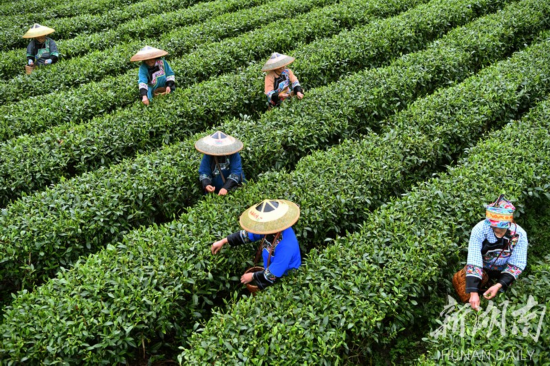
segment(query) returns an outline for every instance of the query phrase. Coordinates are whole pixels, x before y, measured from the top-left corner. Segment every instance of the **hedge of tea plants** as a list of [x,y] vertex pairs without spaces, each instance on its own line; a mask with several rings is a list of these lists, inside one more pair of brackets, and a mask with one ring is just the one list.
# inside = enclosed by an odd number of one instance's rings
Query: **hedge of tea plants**
[[[519,278],[505,295],[499,294],[490,305],[486,302],[482,302],[482,308],[479,315],[472,311],[460,310],[460,304],[453,308],[456,313],[461,314],[464,323],[457,326],[455,331],[452,330],[453,322],[448,323],[451,328],[443,335],[443,329],[434,329],[427,337],[428,353],[419,360],[418,365],[453,365],[457,363],[465,365],[487,364],[496,365],[508,365],[514,363],[544,364],[550,357],[550,336],[547,317],[550,312],[550,255],[545,257],[528,257],[529,270]],[[448,307],[446,313],[453,314]],[[460,332],[463,325],[464,333]]]
[[[2,140],[17,136],[22,133],[34,133],[42,131],[50,126],[70,121],[74,123],[80,123],[105,112],[137,101],[137,92],[135,83],[136,77],[135,70],[118,77],[108,77],[100,82],[92,82],[73,91],[65,91],[1,107],[0,121],[2,125],[0,139]],[[375,1],[363,1],[351,0],[341,4],[347,6],[338,6],[322,9],[322,14],[317,14],[313,17],[324,23],[323,29],[327,30],[327,25],[333,25],[332,32],[338,32],[346,23],[350,26],[359,23],[363,24],[378,17],[390,16],[422,2],[418,0],[394,3]],[[261,88],[254,87],[255,92],[247,101],[245,93],[239,98],[249,105],[251,100],[259,100],[261,111],[265,109],[265,97],[261,92]],[[194,64],[179,64],[178,60],[170,61],[174,69],[183,68],[189,71],[200,70],[202,60]],[[258,69],[250,69],[251,73],[241,73],[242,77],[236,80],[232,75],[233,83],[256,79],[259,74]],[[217,91],[227,85],[227,81],[223,81],[212,90],[199,94],[201,98],[213,94],[219,94],[223,97],[231,97],[223,94],[223,90]],[[251,60],[239,58],[231,60],[226,66],[233,67]],[[188,40],[188,47],[194,47],[196,36],[189,36]],[[213,27],[216,32],[223,26],[214,21]],[[322,49],[328,51],[327,45],[313,43]],[[306,75],[305,79],[301,76],[309,85],[315,85]],[[333,44],[343,39],[339,38],[328,42]],[[194,87],[194,95],[200,89],[205,87]],[[241,26],[235,26],[237,32]],[[318,74],[323,70],[317,69]],[[336,55],[330,55],[337,59]],[[329,81],[325,77],[324,82]]]
[[[119,17],[111,20],[113,24],[105,30],[102,26],[97,33],[79,33],[72,38],[65,40],[57,40],[57,31],[54,36],[63,60],[100,50],[120,44],[138,40],[144,38],[142,45],[165,32],[167,28],[171,29],[182,26],[188,26],[194,23],[203,22],[217,15],[265,3],[271,0],[249,0],[215,1],[199,3],[191,7],[176,10],[178,6],[182,7],[186,3],[171,0],[160,3],[148,2],[140,5],[148,5],[151,9],[141,6],[139,11],[134,10],[138,4],[134,5],[123,11],[126,21]],[[22,65],[26,60],[26,49],[17,49],[4,53],[0,65],[0,75],[7,79],[14,77],[21,73]],[[114,18],[117,13],[112,11],[107,16]],[[160,11],[164,11],[168,9],[173,11],[154,15]],[[56,32],[59,27],[52,25]],[[79,28],[72,31],[77,33]]]
[[[23,39],[22,35],[36,22],[57,30],[52,37],[54,40],[70,38],[80,34],[101,31],[105,28],[115,27],[120,23],[131,19],[137,14],[157,13],[171,9],[175,9],[192,5],[197,2],[196,0],[184,1],[178,3],[173,0],[161,0],[157,2],[158,7],[154,7],[151,2],[139,0],[116,0],[110,1],[100,0],[85,2],[74,2],[72,7],[64,11],[60,6],[56,9],[49,8],[45,13],[28,13],[27,9],[0,20],[0,24],[4,26],[3,31],[0,35],[0,41],[4,46],[6,50],[22,47],[26,49],[29,39]],[[25,9],[27,2],[9,5],[15,11],[20,4]],[[99,9],[96,15],[91,12],[91,8]],[[54,17],[46,16],[47,13],[54,15]]]
[[[196,184],[196,168],[200,157],[193,148],[193,143],[205,132],[191,137],[185,142],[116,166],[74,179],[36,196],[31,196],[13,204],[2,218],[2,238],[7,242],[3,268],[4,280],[8,279],[17,287],[44,277],[45,273],[55,272],[60,265],[65,266],[73,262],[78,256],[95,250],[105,243],[116,241],[130,228],[152,221],[168,219],[199,197]],[[482,19],[463,28],[454,31],[427,51],[408,56],[385,69],[368,71],[350,78],[334,86],[330,85],[312,93],[313,97],[266,115],[259,122],[235,120],[226,123],[222,128],[243,137],[247,143],[248,155],[247,173],[254,177],[268,166],[290,167],[309,151],[333,143],[344,136],[349,136],[365,124],[375,127],[382,116],[391,114],[399,106],[385,102],[390,99],[403,106],[437,86],[458,80],[507,52],[509,48],[499,46],[493,51],[489,50],[488,44],[505,45],[494,41],[497,34],[509,35],[510,29],[508,23],[499,21],[520,9],[528,15],[526,3],[516,6],[510,6],[507,12]],[[346,99],[330,99],[329,94],[346,92],[355,96],[353,105]],[[451,60],[434,56],[447,54],[444,49],[452,49],[457,59]],[[486,53],[483,57],[466,58],[482,48]],[[484,29],[488,32],[483,38],[469,30]],[[261,148],[265,138],[275,143]],[[325,120],[323,130],[318,129],[319,119]],[[419,63],[424,63],[421,72],[413,66]],[[263,132],[265,126],[269,126],[273,133]],[[37,236],[43,244],[37,245]],[[442,61],[448,62],[444,69]]]
[[[339,238],[323,250],[310,252],[305,264],[296,275],[286,279],[283,285],[264,291],[255,297],[244,298],[211,318],[203,329],[199,327],[179,359],[184,364],[283,364],[287,363],[334,364],[346,357],[346,352],[356,344],[373,349],[379,343],[387,342],[422,317],[425,303],[432,297],[440,296],[434,291],[440,280],[440,267],[447,267],[457,248],[467,246],[469,230],[484,217],[482,203],[490,202],[501,193],[505,193],[518,205],[526,203],[535,190],[546,191],[550,186],[550,171],[547,163],[550,119],[550,103],[544,102],[523,121],[509,123],[504,130],[495,132],[469,151],[467,157],[446,173],[417,187],[400,199],[395,199],[372,214],[359,232]],[[515,168],[500,171],[498,180],[494,179],[496,163],[504,161]]]
[[[108,49],[92,52],[82,57],[73,58],[36,71],[29,75],[12,79],[0,84],[1,97],[0,101],[5,102],[17,101],[28,97],[51,93],[52,87],[51,80],[55,80],[55,90],[69,89],[82,83],[99,80],[108,75],[118,75],[130,69],[135,69],[137,64],[129,62],[130,57],[145,45],[152,45],[164,49],[170,49],[173,54],[177,55],[187,51],[196,44],[191,39],[196,36],[202,25],[200,24],[194,27],[177,28],[170,32],[162,35],[162,41],[155,38],[140,39],[116,45]],[[251,34],[244,34],[235,40],[231,40],[209,43],[205,48],[194,52],[203,52],[202,57],[207,57],[230,51],[227,44],[240,40],[246,40],[244,50],[254,51],[253,47],[262,45],[267,46],[265,37],[272,35],[278,29],[281,33],[280,24],[282,20],[292,18],[296,21],[308,21],[299,16],[293,17],[292,13],[300,14],[312,10],[315,6],[329,5],[337,0],[309,0],[301,2],[288,0],[285,5],[293,12],[284,16],[272,14],[274,4],[271,2],[271,11],[266,14],[262,12],[270,9],[259,8],[259,12],[251,12],[245,8],[236,14],[245,31],[252,29]],[[218,31],[219,25],[224,23],[231,15],[220,15],[221,19],[214,18],[212,22],[218,27],[209,27],[215,35]],[[194,74],[186,69],[180,69],[179,77],[184,80]],[[243,31],[229,28],[230,32],[239,34]],[[193,54],[188,54],[183,61],[189,58],[194,59]],[[267,21],[271,23],[263,27],[257,27]],[[207,65],[206,60],[202,58],[203,68]],[[303,37],[311,36],[309,32],[304,32]],[[289,40],[300,41],[300,38],[294,39],[289,35]],[[225,34],[226,30],[222,25],[221,34]],[[247,22],[242,23],[241,13]],[[246,28],[249,22],[253,28]],[[224,68],[223,63],[217,66]],[[278,46],[276,41],[273,46]],[[210,37],[204,37],[207,41]],[[177,69],[176,65],[170,65]]]
[[[22,133],[18,125],[32,126],[37,125],[32,132],[36,132],[45,127],[61,123],[65,120],[78,121],[83,119],[84,115],[74,113],[75,105],[95,105],[96,109],[85,108],[86,119],[118,106],[127,104],[137,99],[135,64],[132,71],[97,83],[91,83],[75,90],[46,95],[39,101],[32,99],[4,107],[3,123],[8,124],[12,129],[3,129],[2,140]],[[268,14],[262,14],[260,10],[267,11],[265,7],[252,11],[243,11],[225,15],[204,23],[172,32],[166,37],[164,46],[171,51],[171,57],[196,48],[199,44],[241,34],[245,30],[264,21],[278,19],[272,14],[276,9],[269,9]],[[299,34],[294,35],[296,41],[305,41],[302,37],[309,35],[326,36],[336,33],[345,27],[367,23],[374,18],[392,15],[422,2],[418,0],[396,4],[388,2],[347,0],[340,5],[321,9],[310,17],[326,24],[315,33]],[[205,61],[198,57],[191,63],[182,60],[169,59],[172,66],[176,70],[184,68],[188,76],[199,73]],[[303,8],[309,5],[323,3],[318,1],[312,1],[301,4],[295,1],[288,1],[278,4],[282,6],[288,5],[286,9]],[[249,60],[241,57],[226,62],[223,67],[229,70]],[[116,67],[129,67],[128,56],[118,49],[118,57],[125,56],[124,61]],[[131,55],[144,44],[134,42],[132,47],[126,47]],[[103,93],[116,94],[117,98],[112,101],[104,96]],[[279,34],[279,40],[271,40],[274,47],[282,40]],[[117,64],[117,61],[110,60],[108,64]],[[277,28],[276,23],[270,28]],[[285,43],[278,45],[285,48]],[[322,34],[325,30],[331,33]],[[247,35],[236,39],[242,39]],[[178,74],[178,79],[182,76]]]
[[[33,0],[23,2],[15,1],[5,4],[0,5],[0,15],[7,20],[11,17],[24,14],[28,15],[31,22],[36,13],[45,18],[67,17],[74,16],[82,12],[93,14],[100,14],[108,11],[111,9],[123,6],[123,4],[131,4],[141,2],[138,0],[116,0],[112,1],[102,0],[97,0],[86,2],[71,0],[61,3],[50,0],[43,1]],[[106,7],[107,3],[111,7]]]
[[[195,127],[203,110],[209,111],[215,105],[206,102],[203,97],[221,99],[229,104],[233,115],[250,112],[250,104],[246,98],[247,93],[242,93],[244,98],[235,98],[234,94],[222,93],[218,90],[211,94],[206,93],[201,84],[193,88],[185,90],[176,97],[171,99],[171,106],[165,105],[160,118],[157,110],[148,109],[144,111],[140,104],[116,114],[81,125],[63,125],[42,134],[31,136],[24,136],[0,145],[0,150],[3,157],[3,179],[8,185],[1,187],[9,200],[15,198],[23,192],[29,192],[58,181],[62,177],[67,177],[119,161],[123,158],[139,151],[149,150],[174,141],[197,131]],[[472,0],[454,1],[450,4],[444,1],[413,8],[414,18],[408,12],[401,16],[373,24],[366,36],[360,32],[361,41],[351,35],[350,47],[340,48],[346,62],[340,62],[338,57],[333,58],[334,69],[339,69],[340,73],[333,72],[334,77],[355,69],[387,62],[393,55],[425,47],[429,40],[447,31],[452,27],[474,16],[475,12],[466,6]],[[327,68],[307,69],[323,82],[328,78]],[[325,50],[331,57],[335,57],[333,44],[324,44],[325,48],[307,50],[319,54]],[[279,28],[274,34],[281,34],[280,40],[288,46],[288,33],[282,34]],[[209,113],[207,123],[211,125],[218,116]],[[255,77],[245,78],[248,73],[240,73],[240,77],[248,83]],[[245,109],[236,109],[235,104],[244,103]],[[214,57],[197,60],[199,64],[215,58]],[[318,57],[324,67],[330,62]],[[317,30],[328,26],[323,20]],[[306,76],[305,86],[313,78]],[[255,87],[256,93],[261,94],[261,87]],[[202,72],[200,67],[195,67],[196,72]],[[363,53],[351,53],[359,49]],[[19,165],[11,163],[15,158]],[[243,54],[242,60],[250,58]],[[240,86],[233,81],[233,87]],[[312,60],[308,60],[313,65],[317,64]],[[305,31],[300,31],[301,38]],[[241,52],[243,47],[237,47]],[[357,46],[352,48],[354,42]]]
[[[236,217],[247,206],[267,195],[290,198],[302,206],[303,219],[297,229],[301,241],[305,247],[314,247],[328,235],[341,233],[354,228],[368,213],[369,205],[378,206],[380,200],[387,201],[396,179],[421,169],[436,150],[440,155],[432,157],[432,163],[451,153],[447,148],[454,141],[457,150],[461,150],[481,134],[467,133],[469,125],[476,126],[469,132],[478,132],[490,121],[505,122],[517,111],[525,110],[550,89],[539,76],[548,71],[531,65],[542,66],[549,56],[544,51],[548,44],[544,42],[508,61],[491,68],[462,85],[448,90],[452,98],[443,92],[413,105],[407,112],[417,116],[423,115],[420,126],[410,126],[419,138],[414,143],[406,145],[413,134],[403,134],[403,140],[385,137],[378,146],[378,155],[372,159],[369,154],[375,134],[359,144],[345,144],[333,151],[313,157],[301,164],[293,174],[273,173],[263,176],[257,184],[251,184],[222,201],[218,197],[208,198],[187,211],[179,220],[157,228],[151,228],[131,233],[117,246],[112,245],[37,289],[34,293],[21,292],[12,306],[7,308],[4,322],[0,329],[4,335],[2,348],[6,357],[16,360],[26,357],[51,362],[57,358],[68,361],[82,359],[91,362],[122,362],[146,341],[151,352],[162,348],[164,336],[184,340],[195,328],[195,318],[207,315],[210,307],[224,289],[230,289],[231,282],[246,266],[243,260],[255,250],[233,251],[222,256],[212,258],[209,254],[210,243],[236,229]],[[428,133],[435,120],[446,113],[449,130],[462,132],[464,137],[461,146],[451,133],[444,134],[449,139],[439,141],[439,150],[433,149],[438,139]],[[362,179],[366,173],[380,176],[380,171],[388,173],[380,191],[372,187],[376,179]],[[487,91],[485,108],[478,109],[471,101],[479,91]],[[403,145],[395,144],[393,158],[386,162],[383,157],[388,155],[388,141],[403,141]],[[232,349],[230,337],[216,337],[216,342],[225,339],[224,347]],[[481,109],[486,119],[472,119],[470,114],[477,114]],[[231,334],[249,327],[240,326],[226,331]],[[439,99],[452,101],[445,111]],[[220,348],[207,347],[215,358]],[[16,332],[11,324],[26,322]],[[311,362],[326,353],[314,352]],[[228,323],[216,323],[220,333]],[[402,169],[401,161],[410,162],[409,168]],[[370,163],[372,168],[364,170],[351,168],[366,166]],[[456,104],[457,94],[465,99]],[[406,233],[416,239],[418,232]],[[239,272],[233,273],[237,265],[241,267]],[[434,170],[427,167],[424,175]],[[232,352],[226,352],[223,357],[230,357]],[[85,323],[75,321],[86,317]],[[387,169],[391,162],[396,168]],[[319,298],[308,297],[310,302]],[[395,134],[391,128],[387,135]],[[343,262],[335,261],[332,267]],[[352,299],[347,292],[345,299]]]

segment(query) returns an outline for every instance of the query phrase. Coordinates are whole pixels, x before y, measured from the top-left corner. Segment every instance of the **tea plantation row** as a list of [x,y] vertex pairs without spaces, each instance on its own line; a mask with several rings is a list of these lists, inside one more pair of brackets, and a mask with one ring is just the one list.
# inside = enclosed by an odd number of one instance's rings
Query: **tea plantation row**
[[[118,24],[100,28],[98,32],[91,34],[87,33],[75,35],[70,39],[56,41],[64,62],[71,58],[123,44],[132,41],[134,45],[136,40],[143,38],[141,44],[136,46],[135,52],[148,42],[155,46],[157,41],[151,37],[157,37],[166,31],[167,25],[171,29],[205,21],[218,15],[265,3],[272,0],[239,0],[203,2],[190,7],[177,10],[177,6],[183,7],[185,3],[168,0],[177,4],[146,2],[152,9],[141,9],[137,12],[132,9],[137,5],[130,7],[131,11],[125,9],[126,19],[112,19],[113,24],[118,20]],[[0,75],[7,79],[11,78],[21,73],[22,69],[21,65],[25,60],[26,51],[21,48],[4,53],[0,65]],[[154,14],[167,9],[175,10],[168,13]],[[57,39],[57,29],[53,23],[51,27],[56,29],[56,34],[52,37]],[[107,15],[113,17],[118,13],[112,12]],[[125,57],[124,62],[128,62],[129,57]],[[116,29],[103,30],[104,28],[112,28]],[[38,72],[43,70],[34,70]]]
[[[317,149],[366,126],[377,127],[377,121],[440,86],[463,78],[511,51],[512,42],[505,41],[513,36],[521,45],[534,36],[528,33],[535,28],[536,16],[528,16],[528,5],[537,3],[530,0],[511,6],[504,12],[483,18],[461,29],[457,29],[425,51],[402,58],[389,67],[360,73],[341,82],[312,92],[310,98],[264,116],[259,122],[238,120],[226,123],[222,129],[242,137],[246,144],[246,173],[255,176],[267,166],[290,167],[300,158],[313,149]],[[19,288],[22,277],[28,282],[42,277],[44,268],[55,271],[59,266],[71,264],[79,255],[95,250],[104,243],[115,241],[129,229],[159,218],[169,219],[200,196],[196,182],[196,169],[200,156],[191,146],[204,132],[190,138],[185,142],[96,173],[81,176],[36,196],[30,196],[13,204],[1,219],[4,229],[1,236],[8,243],[1,274],[5,280],[9,279]],[[507,19],[529,19],[513,33]],[[353,98],[329,98],[335,92],[340,95],[353,95]],[[263,147],[265,139],[277,142]],[[519,10],[525,17],[516,18]],[[17,269],[25,263],[30,267]],[[477,50],[485,52],[482,58]],[[529,30],[526,34],[521,29]]]
[[[137,152],[154,149],[197,131],[192,124],[201,123],[200,117],[201,111],[216,107],[204,98],[217,98],[216,103],[219,107],[219,98],[231,104],[230,110],[233,116],[243,113],[250,113],[249,93],[227,94],[218,89],[208,93],[202,85],[182,92],[178,98],[169,98],[178,102],[164,108],[161,119],[157,110],[143,112],[143,107],[138,104],[119,113],[78,126],[60,126],[42,134],[22,137],[5,143],[0,146],[2,158],[2,204],[17,197],[23,192],[30,192],[56,182],[62,177],[68,177],[114,163]],[[475,17],[478,12],[468,8],[467,4],[474,4],[477,0],[439,1],[416,8],[398,17],[374,23],[364,29],[360,28],[342,36],[316,45],[323,48],[308,48],[309,54],[303,58],[317,78],[324,81],[341,76],[343,72],[353,71],[369,66],[378,66],[388,62],[389,58],[425,47],[428,41]],[[186,80],[192,81],[194,77],[207,77],[208,71],[214,72],[214,68],[221,68],[222,62],[209,64],[213,59],[233,56],[224,64],[232,64],[234,68],[242,61],[263,57],[260,52],[269,53],[266,37],[270,38],[271,45],[276,44],[283,49],[292,46],[291,40],[308,39],[308,33],[323,33],[338,29],[338,23],[329,23],[321,17],[310,16],[309,22],[313,25],[306,31],[301,29],[291,36],[288,31],[282,32],[276,23],[272,32],[257,31],[258,43],[246,42],[247,37],[241,37],[241,44],[227,42],[227,49],[211,47],[212,52],[188,55],[185,59]],[[255,76],[248,78],[249,73],[243,72],[237,77],[249,83]],[[314,86],[316,82],[306,74],[306,85]],[[215,121],[217,116],[210,114],[207,123]],[[256,87],[256,95],[261,94],[261,87]],[[238,86],[237,81],[233,75],[233,87]],[[347,43],[337,43],[343,39],[350,39]],[[488,0],[489,3],[505,3],[494,0]],[[311,65],[323,65],[313,70]],[[245,108],[237,108],[239,101]],[[235,95],[244,95],[239,100]]]
[[[152,351],[162,346],[162,339],[167,333],[173,346],[173,336],[184,341],[194,328],[192,319],[208,314],[210,306],[223,288],[228,288],[234,269],[252,254],[237,250],[212,259],[208,243],[236,228],[238,212],[267,194],[293,199],[301,205],[304,212],[300,240],[310,248],[331,233],[342,233],[348,228],[353,228],[369,212],[363,207],[371,203],[371,195],[360,196],[375,179],[360,179],[368,171],[375,175],[392,163],[397,166],[394,172],[388,171],[384,191],[374,192],[373,197],[386,199],[402,169],[397,158],[377,164],[388,151],[387,141],[402,141],[391,136],[378,145],[379,159],[371,159],[368,153],[374,134],[362,143],[365,153],[357,153],[357,146],[344,146],[328,152],[323,158],[316,156],[299,167],[287,182],[283,174],[273,173],[239,191],[223,202],[208,199],[191,209],[176,222],[157,228],[152,228],[127,235],[123,243],[108,248],[29,294],[21,294],[7,311],[4,323],[0,329],[4,335],[3,347],[15,359],[30,357],[52,362],[58,356],[67,361],[84,359],[88,362],[122,362],[144,342],[155,341]],[[466,126],[473,124],[473,131],[480,130],[490,121],[498,122],[524,110],[550,90],[550,85],[538,76],[548,73],[548,42],[544,42],[492,68],[460,85],[416,103],[401,115],[411,124],[411,116],[420,118],[417,141],[408,147],[395,146],[396,156],[408,157],[412,172],[432,155],[433,136],[421,134],[422,129],[429,131],[446,112],[447,124],[451,130],[464,133],[463,144],[476,139],[476,134],[467,134]],[[301,336],[295,341],[290,333],[293,344],[279,343],[282,347],[298,347],[285,357],[304,357],[298,351],[308,339],[316,339],[320,349],[302,348],[312,359],[302,358],[315,363],[319,357],[333,357],[333,349],[327,354],[322,345],[339,346],[336,338],[325,344],[319,341],[336,333],[323,328],[308,327],[312,338]],[[375,268],[369,275],[393,273],[402,258],[392,255],[400,247],[394,243],[389,248],[383,240],[383,247],[392,253],[383,257],[376,255]],[[241,324],[235,328],[232,320],[216,322],[213,332],[228,333],[214,338],[234,342],[237,331],[249,330],[236,308],[231,314]],[[347,270],[354,271],[370,262],[349,251],[358,263],[350,268],[344,266],[336,271],[322,268],[309,272],[310,261],[304,273],[324,273],[318,276],[308,276],[308,280],[326,281],[333,275]],[[417,230],[400,232],[396,217],[410,211],[393,209],[387,220],[398,226],[388,231],[418,240],[417,234],[437,236],[447,232]],[[298,296],[285,296],[264,304],[272,315],[278,309],[283,313],[294,306],[276,306],[282,302],[297,303]],[[472,100],[480,90],[488,90],[484,118],[470,118],[480,111]],[[301,292],[306,303],[324,300],[325,304],[317,304],[315,314],[325,317],[319,310],[328,307],[327,298]],[[415,282],[398,284],[398,288],[422,285],[423,276],[415,277],[407,275],[402,278]],[[328,267],[332,268],[351,260],[341,247],[338,259],[333,259]],[[353,278],[352,285],[366,285],[368,276],[354,276],[347,273],[336,278]],[[362,230],[361,235],[373,235],[365,250],[373,249],[380,232]],[[452,152],[445,150],[448,141],[439,141],[440,156],[432,158],[434,162]],[[342,168],[345,164],[364,166],[372,161],[372,170]],[[430,223],[428,213],[440,214],[440,210],[427,212],[417,208],[414,212],[426,212],[426,223],[444,225],[449,221]],[[429,248],[429,254],[414,259],[429,260],[439,255],[435,248]],[[400,270],[426,274],[430,272],[410,265]],[[270,327],[281,323],[264,318],[257,326]],[[207,347],[214,357],[231,357],[233,353],[216,354],[216,347]],[[362,326],[375,340],[377,336],[365,321]],[[343,290],[345,301],[355,301],[350,292]],[[250,359],[259,346],[242,353]],[[371,310],[363,305],[349,308],[354,311]],[[337,288],[329,281],[318,289]],[[337,190],[350,193],[349,197],[338,197]],[[387,260],[383,271],[379,266],[381,257]],[[225,347],[236,349],[247,343],[239,340],[239,345]],[[341,296],[330,296],[331,301],[343,301]],[[535,136],[525,134],[525,139],[536,142]],[[391,280],[385,279],[385,286],[392,290]],[[353,316],[354,321],[364,321],[363,316]],[[253,344],[262,337],[258,336],[247,344]],[[416,148],[428,144],[428,151]],[[345,207],[346,203],[354,204],[358,199],[357,206]],[[456,150],[465,148],[456,141]],[[401,304],[397,310],[401,313],[406,304]],[[337,307],[337,315],[347,314]],[[255,307],[260,303],[242,302]],[[405,145],[410,135],[403,134]],[[357,290],[359,296],[370,292]],[[274,292],[267,291],[260,296],[268,296]],[[272,291],[279,291],[288,287],[277,287]],[[334,168],[321,171],[320,166]],[[451,186],[441,192],[452,192]],[[408,224],[414,218],[407,214]],[[415,246],[420,252],[427,248]],[[428,203],[438,203],[433,197]],[[328,317],[324,324],[332,324]],[[270,337],[274,332],[262,333]],[[21,324],[17,330],[12,324]],[[376,280],[375,288],[382,285]],[[543,129],[545,139],[549,133]],[[464,199],[464,204],[473,202]]]
[[41,1],[35,0],[30,0],[23,3],[19,1],[10,1],[0,5],[0,16],[3,20],[7,20],[10,16],[26,14],[31,17],[37,14],[50,18],[74,16],[81,12],[85,12],[93,14],[106,12],[115,7],[120,6],[125,3],[130,4],[140,2],[135,0],[116,0],[108,3],[113,7],[107,7],[106,5],[108,2],[104,0],[97,0],[85,2],[70,0],[61,3],[51,0],[45,0]]
[[[414,189],[402,199],[394,200],[374,213],[365,223],[361,231],[338,239],[325,250],[310,253],[306,266],[282,286],[263,292],[255,298],[245,298],[210,319],[206,327],[193,335],[190,343],[178,359],[186,364],[231,364],[237,362],[252,364],[282,364],[296,360],[310,364],[332,364],[345,357],[346,351],[357,344],[365,348],[386,342],[422,316],[424,305],[439,296],[434,290],[440,280],[440,267],[446,267],[451,254],[466,244],[470,228],[483,218],[479,205],[504,192],[518,204],[528,201],[531,190],[548,190],[550,179],[547,158],[549,152],[550,103],[545,102],[522,121],[513,123],[470,150],[467,158],[449,172]],[[511,163],[516,169],[500,171],[499,180],[494,179],[495,161]]]
[[[45,11],[29,13],[29,1],[17,2],[7,5],[11,14],[1,17],[0,21],[3,31],[0,35],[0,41],[8,51],[17,47],[26,47],[29,40],[21,37],[34,23],[41,23],[57,30],[53,39],[67,39],[83,33],[88,33],[100,31],[107,27],[117,26],[120,22],[132,19],[132,16],[142,16],[148,12],[154,14],[164,11],[190,6],[198,0],[194,0],[177,2],[173,0],[158,0],[158,7],[154,7],[152,2],[140,0],[95,0],[86,2],[78,1],[63,2],[60,6],[59,2],[54,6],[47,6]],[[24,10],[18,10],[21,6]]]

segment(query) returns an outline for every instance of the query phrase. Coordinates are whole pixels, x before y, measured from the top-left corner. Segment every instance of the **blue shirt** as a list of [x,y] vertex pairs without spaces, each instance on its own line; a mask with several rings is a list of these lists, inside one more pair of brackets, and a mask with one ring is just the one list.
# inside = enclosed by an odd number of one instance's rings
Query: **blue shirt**
[[[228,156],[217,156],[219,168],[216,166],[214,156],[204,154],[199,169],[199,180],[205,184],[211,184],[216,188],[216,192],[225,186],[231,188],[243,182],[244,178],[240,154],[236,153]],[[225,180],[225,184],[222,178],[221,173]]]
[[162,58],[155,61],[155,64],[152,69],[157,71],[150,73],[150,68],[143,61],[139,67],[138,78],[139,89],[143,89],[147,91],[148,98],[150,99],[154,96],[153,91],[158,88],[167,86],[167,82],[171,81],[175,82],[175,75],[173,71],[167,62],[167,61]]
[[[282,237],[280,241],[276,246],[272,254],[269,266],[268,265],[269,250],[265,247],[262,251],[262,255],[264,263],[264,268],[277,277],[281,277],[286,274],[290,270],[299,268],[301,264],[301,256],[297,239],[292,228],[291,227],[286,229],[281,233]],[[248,233],[248,238],[252,241],[257,241],[263,239],[265,235]]]

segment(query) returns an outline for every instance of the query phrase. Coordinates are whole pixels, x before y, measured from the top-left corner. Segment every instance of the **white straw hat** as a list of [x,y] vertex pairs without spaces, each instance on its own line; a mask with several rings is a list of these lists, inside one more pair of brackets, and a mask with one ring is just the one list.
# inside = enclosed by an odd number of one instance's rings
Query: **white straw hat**
[[211,135],[205,137],[198,140],[195,144],[195,148],[200,152],[204,154],[215,156],[224,156],[233,154],[239,151],[243,148],[243,143],[238,139],[224,133],[220,131],[217,131]]
[[131,57],[130,61],[136,62],[138,61],[142,61],[159,58],[160,57],[168,55],[168,52],[167,52],[163,50],[148,46],[145,46],[133,56]]
[[272,53],[269,60],[265,63],[262,69],[265,72],[277,69],[281,67],[286,66],[290,64],[295,61],[295,58],[293,57],[282,54],[276,53]]

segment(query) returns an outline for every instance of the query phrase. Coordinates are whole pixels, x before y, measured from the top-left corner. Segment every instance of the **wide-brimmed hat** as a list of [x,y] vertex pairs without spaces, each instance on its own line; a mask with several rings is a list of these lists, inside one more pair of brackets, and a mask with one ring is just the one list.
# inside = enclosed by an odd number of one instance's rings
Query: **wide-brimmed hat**
[[233,154],[239,151],[243,148],[243,143],[238,139],[224,133],[220,131],[217,131],[211,135],[202,138],[195,143],[195,148],[200,152],[204,154],[215,156],[224,156]]
[[486,216],[485,223],[491,227],[500,228],[509,228],[513,220],[513,215],[515,208],[512,203],[504,198],[504,194],[501,194],[497,200],[490,204],[486,205]]
[[272,53],[269,60],[265,63],[262,69],[265,72],[277,69],[281,67],[286,66],[290,64],[295,61],[295,58],[293,57],[282,54],[276,53]]
[[54,28],[50,28],[36,23],[21,37],[26,38],[35,38],[48,35],[55,32]]
[[240,224],[242,228],[248,232],[256,234],[273,234],[284,230],[290,227],[296,223],[300,216],[300,210],[297,204],[287,200],[273,199],[266,199],[260,203],[252,206],[245,211],[240,217]]
[[147,60],[154,59],[168,55],[166,51],[149,46],[145,46],[133,56],[131,57],[130,61],[134,62]]

